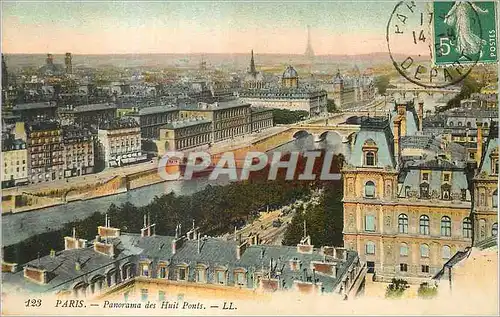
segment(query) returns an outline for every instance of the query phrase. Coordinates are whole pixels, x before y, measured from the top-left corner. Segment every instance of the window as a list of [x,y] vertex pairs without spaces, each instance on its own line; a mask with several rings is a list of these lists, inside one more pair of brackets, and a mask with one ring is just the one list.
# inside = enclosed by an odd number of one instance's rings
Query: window
[[419,233],[422,235],[429,235],[429,218],[427,215],[423,215],[420,217],[419,226]]
[[498,206],[498,189],[497,189],[493,192],[492,201],[492,206],[493,208],[497,208]]
[[159,268],[159,278],[167,278],[167,268],[164,266],[163,266]]
[[429,173],[423,173],[422,176],[422,181],[429,181]]
[[430,198],[429,191],[429,184],[427,183],[422,183],[420,186],[420,198],[424,199],[429,198]]
[[400,266],[400,271],[403,272],[407,272],[408,270],[408,265],[405,263],[401,263]]
[[448,216],[444,216],[441,220],[441,235],[444,236],[451,236],[451,220]]
[[471,238],[472,236],[472,223],[470,218],[469,217],[465,217],[462,223],[463,235],[464,238]]
[[429,246],[427,244],[422,244],[420,247],[420,251],[422,259],[423,258],[428,258],[429,256]]
[[450,259],[451,257],[451,248],[449,246],[445,245],[444,247],[443,245],[442,252],[442,258],[445,259]]
[[421,268],[422,273],[429,273],[429,266],[427,265],[422,265]]
[[198,268],[197,270],[196,281],[201,283],[205,283],[206,282],[205,275],[205,271],[207,271],[203,268]]
[[408,256],[409,250],[408,245],[405,243],[401,243],[400,248],[400,256],[404,257]]
[[187,279],[187,269],[185,268],[179,268],[179,274],[178,279],[182,281],[188,280]]
[[443,181],[445,182],[449,182],[450,180],[450,174],[447,173],[443,175]]
[[367,181],[365,185],[365,197],[368,198],[374,198],[375,196],[375,184],[371,181]]
[[462,201],[466,201],[467,199],[467,189],[461,189],[461,199]]
[[408,216],[405,214],[400,214],[398,218],[398,221],[399,233],[408,233]]
[[371,241],[368,241],[365,246],[365,253],[371,255],[375,254],[375,243]]
[[444,200],[450,200],[451,196],[450,195],[451,186],[448,184],[444,184],[441,188],[442,197],[440,197]]
[[225,284],[226,282],[226,275],[225,271],[219,270],[221,271],[217,271],[217,283],[220,284]]
[[498,175],[498,159],[493,159],[492,157],[492,167],[491,165],[492,170],[492,174],[496,175],[497,173]]
[[370,231],[374,232],[375,230],[375,216],[371,215],[366,215],[365,218],[365,231]]
[[236,275],[236,284],[240,286],[246,286],[247,282],[245,277],[245,273],[243,272],[237,272]]
[[369,166],[375,166],[375,153],[373,152],[367,152],[366,155],[366,165]]
[[492,236],[496,237],[498,234],[498,223],[494,223],[492,226]]
[[149,265],[147,264],[142,264],[141,267],[141,276],[147,276],[145,277],[149,276]]
[[165,292],[163,291],[159,291],[158,294],[158,300],[160,301],[164,301],[166,299]]
[[148,289],[141,289],[141,300],[143,301],[147,301],[148,299]]

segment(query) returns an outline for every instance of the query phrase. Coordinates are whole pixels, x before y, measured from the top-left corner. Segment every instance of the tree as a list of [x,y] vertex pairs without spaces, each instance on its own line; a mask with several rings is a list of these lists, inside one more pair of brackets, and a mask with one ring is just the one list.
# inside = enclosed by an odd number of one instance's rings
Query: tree
[[438,291],[436,286],[432,287],[426,282],[424,282],[420,284],[418,291],[418,296],[421,298],[425,299],[429,299],[433,298],[437,296],[437,291]]
[[390,77],[386,75],[382,75],[377,77],[376,77],[374,81],[374,85],[377,87],[378,91],[379,94],[381,95],[385,94],[385,93],[390,81]]
[[335,100],[328,99],[327,102],[327,111],[330,113],[334,113],[338,111],[338,110],[334,101]]
[[388,298],[396,299],[397,298],[401,298],[405,290],[410,287],[408,284],[408,282],[402,279],[399,279],[393,278],[391,282],[387,287],[385,297]]
[[275,124],[292,124],[306,119],[309,117],[309,113],[306,111],[298,110],[300,111],[291,111],[287,109],[273,109],[273,120]]

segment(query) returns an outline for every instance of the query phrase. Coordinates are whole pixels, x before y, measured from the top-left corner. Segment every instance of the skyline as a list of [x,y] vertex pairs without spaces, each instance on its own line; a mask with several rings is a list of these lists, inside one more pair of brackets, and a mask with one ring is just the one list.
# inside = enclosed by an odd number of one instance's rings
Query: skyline
[[3,2],[2,37],[3,52],[7,54],[61,54],[68,52],[80,54],[214,54],[247,53],[252,49],[263,54],[304,54],[307,44],[307,25],[311,26],[311,40],[315,55],[355,55],[386,52],[385,30],[387,21],[395,3],[391,2],[287,2],[281,5],[276,2],[258,2],[235,1],[231,2],[85,2],[81,3],[55,2]]

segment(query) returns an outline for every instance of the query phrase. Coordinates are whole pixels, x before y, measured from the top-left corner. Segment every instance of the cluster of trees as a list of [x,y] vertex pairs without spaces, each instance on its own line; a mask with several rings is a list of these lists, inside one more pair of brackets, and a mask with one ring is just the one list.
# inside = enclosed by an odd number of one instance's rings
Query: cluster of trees
[[422,282],[424,283],[421,283],[417,292],[419,297],[423,299],[431,299],[437,296],[438,290],[437,291],[437,286],[431,286],[426,282]]
[[333,181],[323,186],[324,193],[318,205],[310,205],[305,210],[299,207],[286,230],[282,244],[292,246],[298,244],[303,236],[303,231],[304,219],[306,223],[307,234],[310,235],[312,244],[318,246],[343,246],[343,238],[342,234],[343,228],[343,215],[342,192],[342,185],[340,181]]
[[394,299],[401,298],[406,290],[410,287],[407,281],[406,280],[393,278],[391,282],[387,287],[385,297],[388,298]]
[[[322,197],[317,205],[310,205],[304,210],[298,210],[286,230],[282,244],[285,245],[297,245],[303,236],[303,231],[304,219],[306,222],[307,232],[311,237],[311,242],[317,246],[343,246],[343,238],[342,234],[343,228],[343,206],[342,202],[343,192],[343,184],[341,180],[329,181],[316,180],[312,185],[313,188],[323,188],[324,192]],[[319,175],[323,164],[331,164],[329,173],[340,173],[344,159],[342,155],[334,156],[332,162],[323,162],[324,156],[324,151],[321,156],[316,160],[313,169],[313,174]]]
[[469,98],[471,94],[480,92],[481,88],[483,88],[483,84],[480,83],[470,76],[467,76],[463,81],[463,85],[462,85],[460,93],[448,101],[446,105],[437,109],[436,108],[436,112],[443,112],[447,110],[460,107],[461,100]]
[[309,117],[309,113],[306,111],[299,110],[297,111],[293,111],[285,109],[273,109],[273,120],[275,124],[292,124],[306,119]]
[[380,75],[382,76],[377,76],[374,80],[374,84],[377,88],[379,94],[381,95],[385,94],[386,90],[388,87],[390,81],[390,77],[386,75]]
[[338,112],[337,106],[336,105],[334,101],[335,100],[328,99],[327,102],[327,110],[329,113],[333,113]]

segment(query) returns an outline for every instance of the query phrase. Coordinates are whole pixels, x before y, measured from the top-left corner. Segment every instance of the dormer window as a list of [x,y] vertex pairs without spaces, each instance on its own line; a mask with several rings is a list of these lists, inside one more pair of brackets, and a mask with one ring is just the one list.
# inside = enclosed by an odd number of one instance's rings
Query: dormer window
[[375,166],[375,156],[374,152],[367,152],[366,155],[366,165],[369,166]]
[[364,165],[367,166],[376,166],[377,164],[377,153],[378,149],[377,145],[372,139],[368,139],[363,145],[362,152],[363,150],[364,156]]
[[451,186],[448,184],[444,184],[441,188],[442,195],[442,199],[445,200],[450,200],[451,198],[450,194]]
[[423,183],[421,184],[420,185],[420,198],[422,199],[426,199],[430,198],[429,189],[429,184],[427,183]]
[[188,279],[188,269],[187,265],[181,265],[183,266],[179,266],[177,270],[177,280],[180,281],[187,281]]

